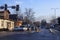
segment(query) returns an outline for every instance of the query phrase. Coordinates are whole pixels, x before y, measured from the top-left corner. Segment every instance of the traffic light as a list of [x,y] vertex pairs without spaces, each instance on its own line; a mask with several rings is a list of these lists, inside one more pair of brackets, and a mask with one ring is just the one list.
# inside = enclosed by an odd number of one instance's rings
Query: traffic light
[[19,5],[13,6],[7,6],[7,4],[3,5],[5,6],[0,6],[0,9],[8,10],[6,9],[9,8],[16,9],[16,11],[19,11]]
[[7,4],[5,4],[5,10],[7,10]]
[[19,5],[16,5],[16,11],[19,11]]
[[4,9],[4,6],[0,6],[0,9]]

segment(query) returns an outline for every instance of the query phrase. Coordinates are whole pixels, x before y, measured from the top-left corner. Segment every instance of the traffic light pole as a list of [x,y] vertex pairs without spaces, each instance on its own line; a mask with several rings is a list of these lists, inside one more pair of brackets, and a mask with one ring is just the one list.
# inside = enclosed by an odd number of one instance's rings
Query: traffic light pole
[[19,5],[13,6],[7,6],[7,4],[3,5],[5,6],[0,6],[0,9],[8,10],[6,9],[9,8],[16,9],[16,11],[19,11]]

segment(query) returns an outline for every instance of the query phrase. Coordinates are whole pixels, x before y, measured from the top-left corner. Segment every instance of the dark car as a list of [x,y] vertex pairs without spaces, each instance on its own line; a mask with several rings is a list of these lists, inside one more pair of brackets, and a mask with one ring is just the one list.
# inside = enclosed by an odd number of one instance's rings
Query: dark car
[[28,28],[24,26],[19,26],[21,27],[16,27],[15,26],[14,31],[26,31]]
[[14,31],[23,31],[23,28],[21,27],[14,27]]

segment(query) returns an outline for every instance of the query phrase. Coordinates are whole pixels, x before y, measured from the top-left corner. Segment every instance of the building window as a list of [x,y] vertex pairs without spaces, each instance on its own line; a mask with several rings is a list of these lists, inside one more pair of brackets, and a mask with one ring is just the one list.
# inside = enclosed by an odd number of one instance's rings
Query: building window
[[7,22],[7,27],[10,28],[11,27],[11,23],[9,22]]
[[1,25],[3,28],[4,24],[4,21],[1,21]]

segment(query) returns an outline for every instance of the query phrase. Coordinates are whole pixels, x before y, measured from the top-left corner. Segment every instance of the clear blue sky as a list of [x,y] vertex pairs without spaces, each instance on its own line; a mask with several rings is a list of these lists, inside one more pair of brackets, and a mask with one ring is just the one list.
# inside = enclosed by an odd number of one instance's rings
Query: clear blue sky
[[52,8],[59,8],[59,9],[57,9],[56,14],[57,12],[57,16],[60,16],[60,5],[60,0],[0,0],[0,5],[4,5],[5,3],[9,5],[14,5],[19,4],[21,7],[22,11],[24,11],[24,8],[31,8],[36,12],[35,16],[37,17],[42,16],[49,16],[54,15],[54,10],[50,8]]

